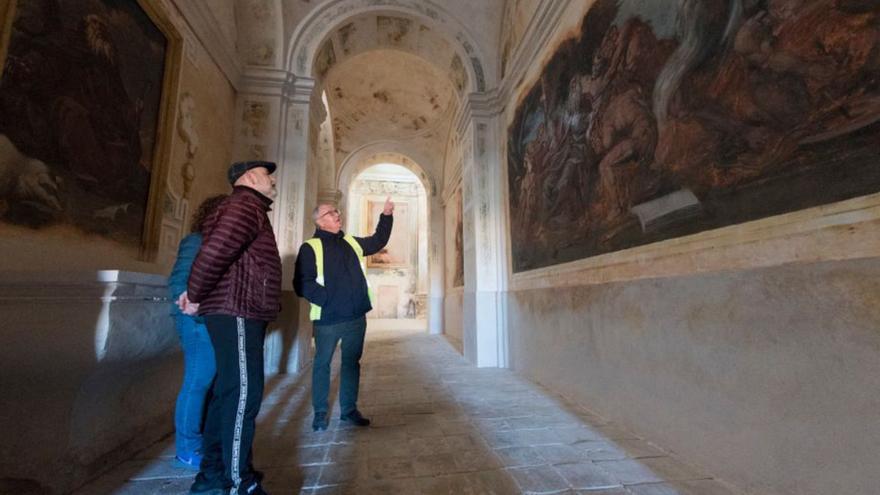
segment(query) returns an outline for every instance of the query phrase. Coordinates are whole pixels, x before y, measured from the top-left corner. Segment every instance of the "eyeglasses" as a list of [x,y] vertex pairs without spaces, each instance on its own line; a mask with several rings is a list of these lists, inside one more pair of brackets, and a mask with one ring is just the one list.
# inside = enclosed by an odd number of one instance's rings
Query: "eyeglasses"
[[341,212],[337,209],[332,209],[334,210],[329,210],[324,213],[318,217],[319,219],[324,217],[325,216],[333,214],[337,216],[341,216]]

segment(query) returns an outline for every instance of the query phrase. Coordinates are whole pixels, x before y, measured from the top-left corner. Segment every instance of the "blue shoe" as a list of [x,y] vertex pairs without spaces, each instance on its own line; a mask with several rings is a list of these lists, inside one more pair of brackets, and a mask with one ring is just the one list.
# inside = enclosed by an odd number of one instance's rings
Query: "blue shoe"
[[175,455],[176,462],[183,467],[194,470],[198,471],[200,467],[202,457],[198,453],[194,453],[188,456]]

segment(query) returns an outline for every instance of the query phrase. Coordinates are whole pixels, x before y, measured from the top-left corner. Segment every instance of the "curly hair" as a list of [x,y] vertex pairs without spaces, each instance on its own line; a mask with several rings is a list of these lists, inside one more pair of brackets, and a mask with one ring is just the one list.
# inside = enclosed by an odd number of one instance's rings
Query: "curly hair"
[[198,207],[194,213],[191,220],[191,232],[202,232],[205,226],[207,221],[215,211],[219,204],[229,195],[225,194],[212,196],[204,200]]

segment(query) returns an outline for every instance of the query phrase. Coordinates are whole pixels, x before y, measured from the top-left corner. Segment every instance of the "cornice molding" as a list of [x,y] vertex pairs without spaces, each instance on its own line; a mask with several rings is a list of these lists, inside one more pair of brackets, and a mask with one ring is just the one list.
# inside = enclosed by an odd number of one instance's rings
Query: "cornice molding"
[[285,94],[289,98],[295,103],[310,104],[313,94],[314,89],[316,84],[316,80],[308,77],[294,76],[287,86]]
[[287,71],[278,69],[248,67],[244,72],[241,79],[241,91],[242,93],[281,97],[287,95],[288,88],[292,86],[296,77]]
[[459,135],[463,135],[471,121],[475,119],[490,119],[501,113],[505,109],[506,100],[502,98],[502,93],[496,88],[486,92],[476,93],[471,93],[464,99],[459,111],[455,116],[455,128]]
[[541,51],[545,49],[553,33],[559,25],[562,14],[571,5],[571,0],[555,0],[547,2],[540,2],[538,10],[527,27],[522,39],[512,54],[508,64],[508,69],[499,85],[501,99],[505,102],[509,102],[519,82],[534,65]]
[[219,22],[215,16],[207,0],[173,0],[175,5],[204,49],[224,74],[236,91],[241,90],[242,78],[242,65],[234,41],[231,46],[223,34],[219,26]]

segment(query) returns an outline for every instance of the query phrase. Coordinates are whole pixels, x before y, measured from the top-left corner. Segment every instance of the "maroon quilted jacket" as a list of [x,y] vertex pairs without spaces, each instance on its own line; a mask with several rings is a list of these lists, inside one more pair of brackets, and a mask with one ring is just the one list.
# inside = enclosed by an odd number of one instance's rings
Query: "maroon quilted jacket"
[[199,303],[199,315],[221,314],[273,322],[279,312],[282,273],[280,258],[274,234],[267,215],[272,201],[253,189],[237,185],[230,196],[224,200],[206,223],[201,248],[193,264],[188,283],[188,296],[190,301]]

